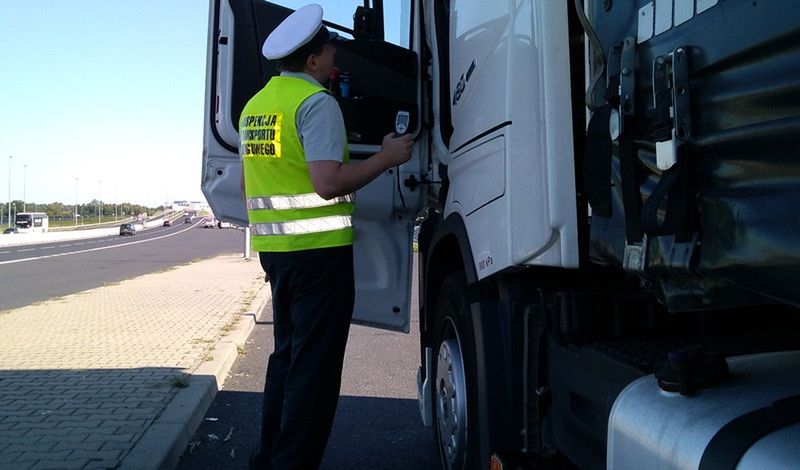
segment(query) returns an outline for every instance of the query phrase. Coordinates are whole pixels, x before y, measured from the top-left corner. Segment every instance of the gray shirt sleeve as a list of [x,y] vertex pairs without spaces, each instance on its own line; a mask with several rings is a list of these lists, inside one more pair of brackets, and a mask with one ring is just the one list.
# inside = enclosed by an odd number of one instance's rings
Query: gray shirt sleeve
[[345,145],[345,128],[342,113],[334,97],[324,92],[314,93],[299,106],[296,117],[296,125],[307,161],[317,161],[330,160],[342,162]]

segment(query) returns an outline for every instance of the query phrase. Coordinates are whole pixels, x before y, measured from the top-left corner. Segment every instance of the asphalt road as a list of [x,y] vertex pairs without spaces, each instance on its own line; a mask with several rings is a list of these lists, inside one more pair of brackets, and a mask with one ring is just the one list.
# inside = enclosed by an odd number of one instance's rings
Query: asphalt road
[[200,224],[201,218],[197,218],[193,224],[184,224],[182,218],[172,227],[156,227],[140,231],[134,236],[115,236],[33,245],[0,247],[0,310],[16,308],[36,302],[71,294],[142,275],[163,270],[198,259],[209,258],[220,254],[242,252],[244,245],[244,232],[233,229],[203,229]]
[[[431,429],[422,425],[416,395],[416,372],[419,362],[418,322],[413,321],[410,335],[357,326],[351,327],[343,374],[341,395],[332,433],[322,465],[323,469],[372,468],[377,469],[428,469],[439,468]],[[257,446],[259,436],[261,403],[267,359],[273,348],[271,313],[267,310],[244,345],[244,354],[239,356],[220,391],[211,404],[203,422],[189,443],[178,466],[179,470],[210,469],[247,469],[248,458]],[[414,290],[412,305],[416,305],[416,288]]]

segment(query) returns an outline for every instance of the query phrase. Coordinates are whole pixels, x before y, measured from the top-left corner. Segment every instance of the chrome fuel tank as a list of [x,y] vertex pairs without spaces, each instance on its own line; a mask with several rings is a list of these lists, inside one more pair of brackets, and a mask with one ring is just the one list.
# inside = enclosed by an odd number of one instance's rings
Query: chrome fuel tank
[[[642,378],[628,385],[614,402],[609,421],[607,469],[697,469],[708,462],[707,447],[724,426],[740,416],[770,407],[777,401],[789,398],[797,402],[800,398],[800,351],[795,351],[735,357],[728,359],[731,377],[727,382],[689,397],[661,390],[653,374]],[[741,455],[737,469],[755,469],[800,468],[800,422],[796,422],[780,427],[762,437],[752,439],[755,443]],[[724,447],[723,453],[734,452],[734,446]],[[725,459],[736,458],[726,454]],[[796,410],[799,403],[792,403]]]

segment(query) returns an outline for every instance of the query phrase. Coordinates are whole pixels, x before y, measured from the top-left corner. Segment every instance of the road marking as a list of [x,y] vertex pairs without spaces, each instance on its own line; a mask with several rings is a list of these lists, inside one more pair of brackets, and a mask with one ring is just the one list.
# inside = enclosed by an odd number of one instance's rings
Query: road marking
[[[109,246],[98,247],[71,252],[61,253],[28,258],[16,260],[4,261],[0,262],[0,265],[10,264],[29,261],[58,257],[76,254],[80,254],[90,252],[104,250],[153,241],[174,236],[189,230],[200,224],[196,224],[180,231],[157,237]],[[64,246],[72,246],[70,245],[61,245]],[[35,249],[27,249],[31,251]]]
[[6,254],[11,252],[9,251],[4,251],[0,252],[0,254]]
[[39,248],[43,250],[46,249],[52,249],[57,247],[55,246],[48,246],[44,247]]
[[[76,246],[85,244],[83,243],[85,242],[83,242],[78,242],[73,244]],[[66,244],[65,246],[67,246]]]
[[22,249],[16,251],[18,252],[22,252],[33,251],[37,249],[35,248],[31,248],[27,249]]

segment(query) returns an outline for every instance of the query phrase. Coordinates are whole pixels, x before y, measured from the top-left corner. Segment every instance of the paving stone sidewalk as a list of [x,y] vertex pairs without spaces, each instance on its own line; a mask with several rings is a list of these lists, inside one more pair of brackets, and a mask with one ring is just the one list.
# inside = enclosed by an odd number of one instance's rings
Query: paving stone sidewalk
[[244,259],[239,255],[224,255],[13,310],[0,311],[0,468],[26,469],[63,468],[168,468],[173,467],[230,367],[270,295],[257,259]]

